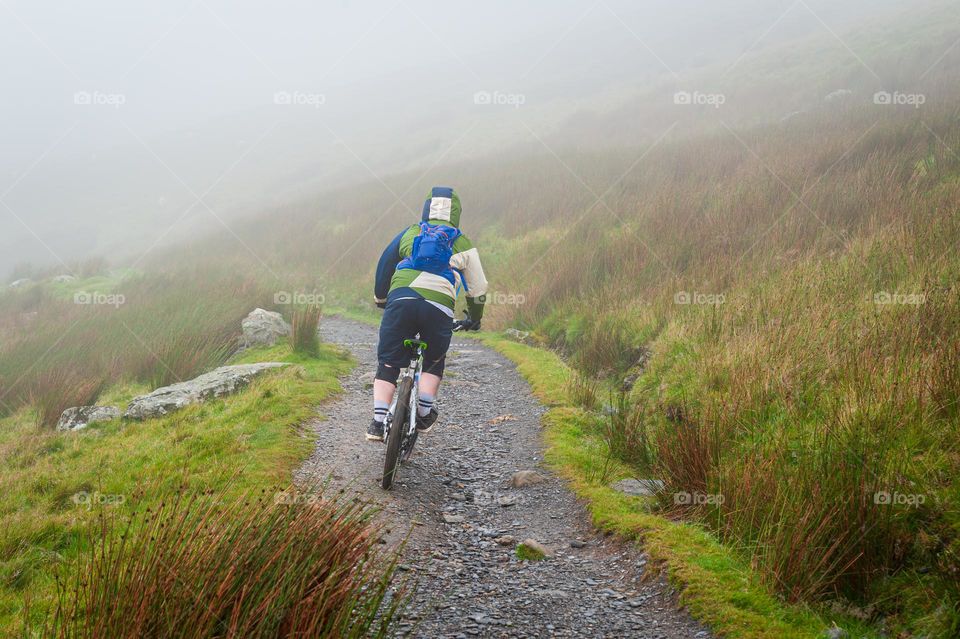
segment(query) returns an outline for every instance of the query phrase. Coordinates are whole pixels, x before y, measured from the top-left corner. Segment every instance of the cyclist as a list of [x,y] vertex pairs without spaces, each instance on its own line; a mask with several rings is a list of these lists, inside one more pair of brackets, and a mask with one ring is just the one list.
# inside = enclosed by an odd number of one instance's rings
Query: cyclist
[[[378,366],[374,383],[374,417],[365,435],[368,440],[383,441],[384,424],[401,369],[408,365],[413,355],[403,344],[404,339],[413,339],[417,334],[427,343],[419,389],[417,431],[428,432],[439,417],[435,404],[454,327],[463,330],[479,330],[488,286],[477,249],[460,230],[461,204],[458,194],[450,187],[434,187],[424,204],[421,221],[398,234],[384,250],[377,267],[375,285],[375,302],[385,310],[380,327],[378,349]],[[467,318],[454,323],[454,306],[461,287],[466,292]]]

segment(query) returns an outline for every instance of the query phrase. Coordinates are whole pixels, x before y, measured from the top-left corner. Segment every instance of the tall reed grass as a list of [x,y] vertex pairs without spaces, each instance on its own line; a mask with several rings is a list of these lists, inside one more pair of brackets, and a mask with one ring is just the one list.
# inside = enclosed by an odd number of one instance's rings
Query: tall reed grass
[[211,495],[184,496],[153,510],[143,509],[125,521],[119,517],[102,518],[91,548],[59,583],[59,601],[41,636],[66,639],[113,637],[255,638],[292,637],[388,637],[404,595],[404,587],[394,588],[396,557],[378,551],[379,529],[371,519],[371,511],[354,501],[327,501],[316,496],[283,491],[276,496],[263,494],[223,503]]
[[317,356],[320,347],[319,334],[319,326],[322,313],[322,308],[318,306],[305,306],[293,310],[291,341],[294,351],[310,356]]

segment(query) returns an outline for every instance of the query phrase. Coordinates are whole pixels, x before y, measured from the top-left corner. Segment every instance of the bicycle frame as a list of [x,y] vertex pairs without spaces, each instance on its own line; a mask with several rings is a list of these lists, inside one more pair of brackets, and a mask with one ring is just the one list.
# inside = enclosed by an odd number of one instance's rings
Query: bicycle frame
[[[412,436],[416,431],[416,422],[420,380],[422,372],[423,358],[423,352],[426,346],[423,342],[411,340],[404,340],[404,346],[411,348],[416,347],[416,356],[412,358],[409,366],[402,372],[400,377],[397,381],[397,388],[401,386],[402,380],[409,377],[413,378],[412,392],[409,403],[408,418],[406,437]],[[388,439],[393,423],[400,394],[395,394],[388,411],[385,423],[384,442]]]

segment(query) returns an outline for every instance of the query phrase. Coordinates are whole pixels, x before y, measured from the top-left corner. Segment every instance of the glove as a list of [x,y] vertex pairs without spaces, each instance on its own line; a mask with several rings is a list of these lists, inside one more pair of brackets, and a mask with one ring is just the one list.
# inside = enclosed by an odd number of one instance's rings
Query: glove
[[476,331],[480,330],[481,324],[481,320],[473,320],[467,317],[463,320],[454,322],[454,331]]

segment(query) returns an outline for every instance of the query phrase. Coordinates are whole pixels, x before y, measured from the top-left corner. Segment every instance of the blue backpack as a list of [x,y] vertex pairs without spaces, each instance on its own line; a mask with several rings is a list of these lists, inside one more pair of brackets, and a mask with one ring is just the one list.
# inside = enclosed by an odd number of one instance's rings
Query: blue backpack
[[458,228],[441,225],[434,225],[427,222],[420,222],[420,234],[414,238],[411,256],[402,260],[398,265],[397,269],[415,269],[441,276],[455,284],[455,278],[449,262],[453,254],[453,244],[462,233]]

